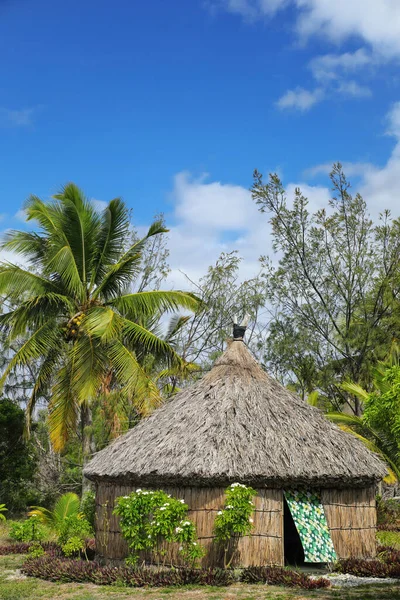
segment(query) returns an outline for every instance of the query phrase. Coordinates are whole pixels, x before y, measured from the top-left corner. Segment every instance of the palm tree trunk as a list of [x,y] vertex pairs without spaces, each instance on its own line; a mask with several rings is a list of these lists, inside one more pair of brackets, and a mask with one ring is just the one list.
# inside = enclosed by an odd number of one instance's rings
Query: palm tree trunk
[[[94,439],[92,429],[92,412],[87,402],[81,405],[81,419],[82,441],[83,469],[92,457],[95,451]],[[82,474],[82,494],[92,489],[92,483]]]

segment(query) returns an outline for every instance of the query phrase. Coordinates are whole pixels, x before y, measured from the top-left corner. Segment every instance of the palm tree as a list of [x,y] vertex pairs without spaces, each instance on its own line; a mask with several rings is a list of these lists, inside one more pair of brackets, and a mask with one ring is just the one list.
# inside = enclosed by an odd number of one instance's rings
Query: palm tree
[[56,451],[61,451],[72,432],[76,432],[79,420],[82,428],[82,447],[84,464],[92,453],[90,430],[91,418],[90,405],[104,381],[112,381],[128,396],[133,396],[140,412],[160,403],[160,392],[154,381],[147,374],[139,357],[148,353],[168,361],[171,368],[182,367],[182,361],[170,344],[141,324],[155,314],[179,309],[195,310],[199,302],[193,295],[179,291],[150,291],[132,292],[132,283],[140,273],[142,252],[149,238],[167,231],[159,220],[154,222],[144,238],[126,247],[130,225],[127,208],[121,199],[112,199],[100,215],[75,184],[69,183],[47,203],[33,195],[25,203],[26,220],[37,222],[38,228],[32,232],[12,231],[7,233],[1,247],[17,253],[27,266],[8,263],[0,263],[0,293],[11,306],[17,301],[17,306],[0,316],[0,327],[7,331],[9,340],[24,339],[0,378],[0,388],[15,368],[27,366],[35,362],[40,365],[27,409],[27,430],[37,399],[50,390],[49,415],[50,438]]
[[[400,472],[399,449],[398,445],[388,431],[381,427],[372,427],[365,415],[361,417],[339,412],[332,412],[327,414],[327,418],[358,438],[372,451],[378,454],[386,464],[388,469],[388,475],[385,479],[385,483],[394,483],[400,479]],[[359,385],[353,382],[344,382],[341,386],[344,391],[357,398],[361,407],[368,406],[372,399],[382,396],[389,392],[392,384],[387,380],[386,373],[398,363],[398,349],[393,347],[386,363],[381,363],[371,371],[373,391],[369,392]]]

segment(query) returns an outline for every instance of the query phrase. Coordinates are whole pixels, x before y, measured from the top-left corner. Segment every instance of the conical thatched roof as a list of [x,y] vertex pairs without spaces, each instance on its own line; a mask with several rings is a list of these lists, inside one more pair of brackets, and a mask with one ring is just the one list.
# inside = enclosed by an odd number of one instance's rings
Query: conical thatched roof
[[217,361],[211,371],[194,385],[178,393],[175,397],[95,456],[85,469],[85,476],[93,480],[99,479],[147,485],[225,485],[234,481],[260,486],[289,486],[350,487],[367,485],[382,478],[386,473],[385,465],[357,439],[326,420],[320,410],[310,406],[295,396],[261,369],[243,342],[234,340]]

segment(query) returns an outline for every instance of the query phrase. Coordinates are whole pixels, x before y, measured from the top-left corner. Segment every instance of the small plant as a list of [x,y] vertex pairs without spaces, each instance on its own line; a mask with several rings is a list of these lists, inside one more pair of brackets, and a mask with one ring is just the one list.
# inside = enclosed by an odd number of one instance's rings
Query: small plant
[[79,556],[80,553],[83,553],[87,560],[86,547],[86,540],[93,535],[93,531],[88,521],[83,516],[77,515],[72,515],[65,518],[58,528],[58,542],[66,556]]
[[46,530],[35,515],[21,522],[15,522],[11,524],[10,532],[9,534],[10,538],[20,542],[39,542],[44,540],[48,535]]
[[195,564],[204,554],[204,548],[198,543],[195,525],[186,517],[188,508],[183,499],[179,500],[168,495],[161,490],[154,491],[138,489],[127,496],[119,497],[114,511],[120,518],[121,531],[128,544],[131,554],[127,560],[127,565],[135,565],[141,551],[147,550],[152,552],[159,565],[161,561],[165,564],[166,552],[165,542],[176,542],[180,544],[179,548],[182,559],[191,564]]
[[80,504],[79,497],[74,493],[68,492],[70,493],[63,494],[56,502],[52,511],[45,508],[36,506],[32,507],[28,515],[32,517],[37,517],[40,521],[51,529],[57,532],[67,517],[76,516],[80,514]]
[[31,558],[38,558],[44,555],[45,551],[42,545],[38,542],[33,542],[30,546],[28,554],[30,559]]
[[190,568],[168,569],[164,568],[160,569],[137,568],[102,566],[95,562],[88,562],[80,560],[63,559],[45,556],[35,559],[27,559],[21,570],[25,575],[57,582],[72,582],[93,583],[99,585],[112,585],[116,583],[138,588],[148,586],[155,587],[193,585],[222,586],[228,586],[236,581],[234,572],[221,569],[196,569]]
[[91,491],[88,491],[83,494],[80,507],[80,511],[89,523],[94,530],[95,524],[95,518],[96,508],[95,493]]
[[254,509],[253,499],[257,492],[252,488],[239,483],[234,483],[227,488],[224,509],[218,512],[214,524],[215,539],[224,545],[224,567],[229,568],[232,563],[236,551],[239,537],[250,534],[253,527],[253,520],[252,516]]
[[4,521],[6,520],[6,516],[3,513],[7,511],[9,509],[7,509],[5,504],[0,504],[0,521]]

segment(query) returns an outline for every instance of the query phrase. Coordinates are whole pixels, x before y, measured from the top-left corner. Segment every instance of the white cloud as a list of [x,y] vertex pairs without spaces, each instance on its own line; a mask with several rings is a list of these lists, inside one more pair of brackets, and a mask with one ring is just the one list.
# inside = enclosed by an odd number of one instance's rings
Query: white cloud
[[366,86],[360,84],[353,80],[348,81],[343,81],[338,84],[337,91],[341,94],[348,96],[357,97],[370,97],[372,94],[371,90]]
[[305,41],[311,37],[319,37],[337,44],[356,40],[363,45],[354,52],[332,53],[318,56],[310,61],[309,67],[316,82],[316,90],[308,90],[300,88],[286,92],[277,102],[279,108],[296,108],[302,111],[308,110],[318,102],[335,94],[359,98],[371,96],[371,90],[364,84],[354,80],[354,75],[362,70],[370,76],[371,68],[400,57],[400,0],[394,0],[309,0],[220,0],[219,5],[226,10],[240,15],[247,20],[253,20],[274,16],[277,12],[290,7],[294,9],[294,29],[299,40]]
[[17,110],[0,107],[0,126],[5,127],[27,127],[33,125],[33,118],[36,108],[29,108]]
[[293,90],[289,90],[276,102],[279,109],[295,109],[304,112],[308,110],[317,103],[321,101],[324,96],[324,92],[322,88],[317,88],[312,91],[299,87]]
[[180,173],[175,177],[174,196],[176,203],[176,216],[188,224],[197,228],[224,231],[233,231],[245,228],[254,216],[255,211],[251,206],[250,192],[240,186],[215,182],[207,182],[204,175],[198,179],[192,179],[188,173]]
[[315,36],[328,38],[335,42],[340,42],[346,39],[356,37],[360,38],[383,56],[391,58],[400,56],[400,2],[396,0],[335,0],[279,0],[221,0],[218,4],[228,11],[240,14],[246,18],[253,18],[273,15],[279,11],[291,6],[297,9],[295,28],[301,37]]
[[90,201],[97,212],[101,212],[107,207],[108,203],[105,201],[92,198]]
[[[174,205],[175,224],[170,228],[169,239],[171,273],[168,279],[169,286],[179,288],[187,288],[188,283],[183,273],[187,274],[192,280],[197,281],[216,260],[221,252],[238,251],[243,260],[241,268],[241,279],[254,277],[259,270],[259,255],[264,254],[273,255],[270,234],[270,227],[267,215],[261,215],[248,190],[240,186],[207,180],[205,177],[198,179],[192,177],[187,173],[180,173],[175,178],[171,199]],[[299,186],[309,199],[310,210],[314,211],[326,205],[329,199],[329,190],[323,187],[292,183],[287,186],[288,202],[292,200],[295,187]]]

